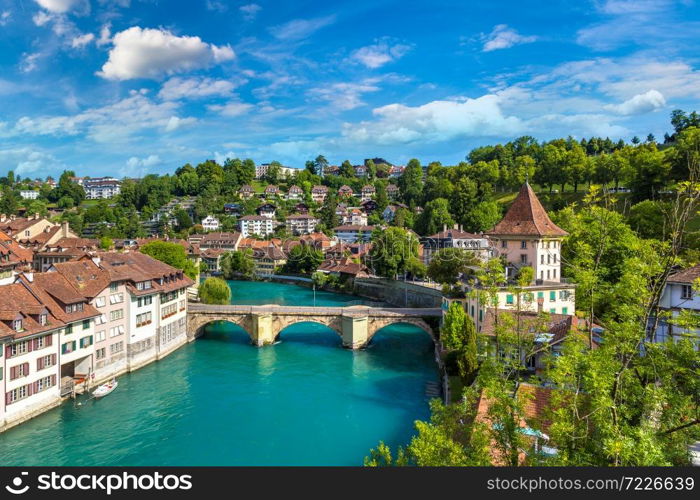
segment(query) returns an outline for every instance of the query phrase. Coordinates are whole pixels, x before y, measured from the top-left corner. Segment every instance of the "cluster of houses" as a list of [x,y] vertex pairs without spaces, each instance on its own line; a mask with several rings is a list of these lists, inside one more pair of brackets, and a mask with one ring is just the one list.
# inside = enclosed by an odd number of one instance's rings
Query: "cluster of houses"
[[[74,177],[70,179],[75,183],[83,187],[86,195],[86,199],[94,200],[95,199],[110,199],[118,195],[121,190],[121,181],[112,177],[91,178],[87,177]],[[56,187],[56,182],[52,178],[48,178],[45,182],[39,180],[29,181],[28,187],[19,191],[21,198],[28,200],[36,200],[40,195],[40,189],[43,185],[47,185],[52,189]]]
[[121,251],[100,251],[96,241],[77,237],[65,223],[57,225],[41,217],[20,218],[0,216],[0,367],[0,431],[24,421],[59,404],[63,399],[128,371],[134,370],[163,357],[187,342],[187,290],[196,283],[176,269],[139,252],[127,248]]

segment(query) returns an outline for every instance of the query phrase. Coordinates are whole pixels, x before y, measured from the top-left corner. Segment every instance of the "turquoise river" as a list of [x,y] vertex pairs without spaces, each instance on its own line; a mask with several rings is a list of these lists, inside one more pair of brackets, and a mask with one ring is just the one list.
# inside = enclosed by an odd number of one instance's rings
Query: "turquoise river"
[[[0,435],[0,465],[10,465],[361,465],[370,448],[382,440],[394,446],[407,443],[413,433],[413,421],[429,417],[427,389],[439,380],[430,337],[419,329],[408,325],[394,325],[379,331],[368,349],[356,352],[342,349],[339,336],[324,326],[308,323],[296,324],[282,331],[280,344],[263,348],[252,347],[244,331],[233,325],[222,323],[209,326],[204,336],[161,361],[119,378],[119,388],[107,397],[77,406],[71,401]],[[231,281],[234,303],[245,304],[314,305],[313,291],[305,288],[277,283]],[[357,297],[317,291],[315,304],[338,306]]]

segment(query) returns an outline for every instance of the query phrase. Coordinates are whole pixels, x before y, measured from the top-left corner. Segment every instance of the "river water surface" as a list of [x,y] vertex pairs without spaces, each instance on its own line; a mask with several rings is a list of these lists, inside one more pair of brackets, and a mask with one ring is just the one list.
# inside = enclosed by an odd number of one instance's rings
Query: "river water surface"
[[[394,325],[379,331],[368,349],[356,352],[343,349],[338,334],[323,326],[306,322],[290,326],[281,333],[281,343],[263,348],[252,347],[244,330],[225,322],[209,326],[204,336],[158,362],[119,378],[119,388],[106,398],[76,407],[71,401],[0,435],[0,465],[361,465],[370,448],[382,440],[393,446],[407,443],[413,433],[413,420],[429,418],[427,387],[439,381],[430,337],[419,329],[409,325]],[[234,304],[314,305],[312,290],[287,284],[231,281]],[[314,301],[317,306],[339,306],[358,297],[317,291]]]

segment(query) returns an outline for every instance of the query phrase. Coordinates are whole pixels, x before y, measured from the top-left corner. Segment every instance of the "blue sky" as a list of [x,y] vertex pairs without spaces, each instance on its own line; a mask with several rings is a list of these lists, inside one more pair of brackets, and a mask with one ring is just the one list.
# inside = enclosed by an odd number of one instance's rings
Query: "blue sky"
[[298,168],[321,152],[333,163],[379,156],[400,164],[415,156],[426,162],[458,163],[474,147],[529,134],[543,140],[571,134],[577,138],[597,135],[628,139],[668,131],[671,109],[700,109],[700,75],[697,46],[700,39],[700,7],[692,0],[411,1],[363,0],[340,1],[200,0],[0,0],[0,175],[11,169],[24,176],[43,177],[71,167],[81,175],[140,176],[150,172],[167,173],[187,162],[196,163],[208,158],[249,157],[258,162],[276,160]]

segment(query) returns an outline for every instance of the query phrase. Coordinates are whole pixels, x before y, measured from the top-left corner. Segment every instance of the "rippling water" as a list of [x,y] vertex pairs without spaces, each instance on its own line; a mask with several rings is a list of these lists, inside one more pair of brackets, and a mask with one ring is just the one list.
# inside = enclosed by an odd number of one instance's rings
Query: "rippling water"
[[[413,421],[429,417],[426,385],[438,381],[431,340],[423,331],[408,325],[395,325],[381,330],[368,350],[354,352],[342,349],[338,334],[322,326],[308,323],[296,324],[284,330],[279,344],[261,349],[251,346],[244,331],[225,322],[210,326],[204,337],[159,362],[119,378],[119,389],[100,401],[93,400],[77,408],[70,402],[0,435],[0,464],[9,465],[360,465],[364,456],[380,439],[394,445],[407,443],[413,432]],[[313,305],[313,291],[294,286],[269,283],[231,282],[235,303],[265,303]],[[317,292],[316,305],[338,305],[355,297]]]

